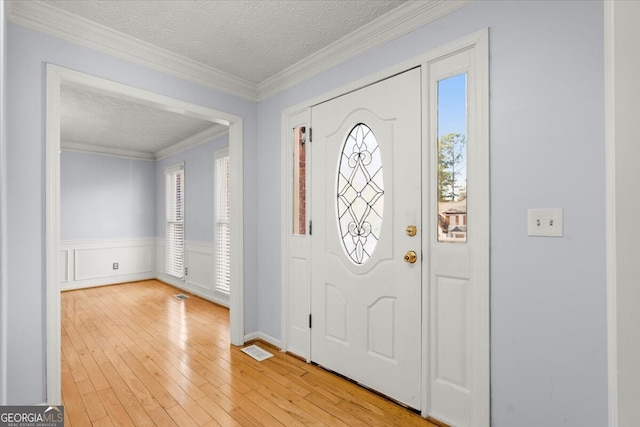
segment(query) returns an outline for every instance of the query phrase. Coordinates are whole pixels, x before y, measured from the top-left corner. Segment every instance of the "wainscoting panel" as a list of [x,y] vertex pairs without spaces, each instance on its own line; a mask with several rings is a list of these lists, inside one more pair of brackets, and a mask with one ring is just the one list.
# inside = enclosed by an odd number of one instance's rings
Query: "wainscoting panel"
[[61,250],[59,260],[59,282],[62,284],[68,282],[70,277],[70,261],[69,263],[70,255],[70,250]]
[[[187,274],[181,279],[166,274],[164,266],[165,253],[165,243],[163,238],[96,241],[82,240],[61,242],[59,274],[61,290],[69,290],[156,278],[183,290],[224,306],[229,307],[229,296],[216,291],[215,274],[215,247],[213,243],[206,243],[189,241],[185,242],[185,266]],[[118,263],[118,268],[114,270],[114,263]]]
[[187,273],[186,277],[186,281],[189,285],[199,287],[207,291],[214,291],[215,287],[215,277],[214,273],[215,257],[215,248],[213,244],[186,242],[185,248]]
[[[68,290],[130,281],[151,279],[155,277],[155,239],[120,239],[118,240],[106,240],[95,241],[91,240],[67,241],[61,242],[60,277],[62,290]],[[118,263],[115,269],[114,263]]]
[[157,263],[156,270],[158,279],[181,289],[199,296],[208,300],[224,306],[229,307],[229,296],[216,291],[215,264],[215,245],[212,243],[188,241],[185,242],[185,264],[186,272],[185,276],[181,279],[165,274],[164,261],[165,242],[163,238],[156,238],[156,257]]

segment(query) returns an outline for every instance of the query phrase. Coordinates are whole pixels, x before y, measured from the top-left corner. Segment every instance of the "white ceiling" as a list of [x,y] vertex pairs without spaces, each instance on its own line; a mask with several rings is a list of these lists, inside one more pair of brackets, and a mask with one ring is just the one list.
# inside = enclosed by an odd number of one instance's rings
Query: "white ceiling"
[[406,0],[253,0],[247,1],[211,0],[138,0],[134,1],[86,0],[47,0],[49,4],[81,17],[136,38],[249,82],[257,84],[316,52],[403,3]]
[[[123,155],[134,157],[153,159],[171,147],[196,135],[205,135],[210,138],[225,131],[226,127],[208,121],[142,104],[93,92],[88,89],[62,85],[61,90],[61,143],[63,148]],[[194,139],[194,143],[205,141]]]
[[[9,20],[93,48],[101,49],[137,63],[249,99],[260,100],[368,49],[375,47],[461,6],[469,0],[164,0],[43,0],[19,1],[9,0],[7,6]],[[97,147],[107,147],[106,151],[146,158],[155,158],[168,147],[198,134],[216,135],[221,125],[165,111],[77,88],[62,87],[61,139],[63,147],[102,152]]]

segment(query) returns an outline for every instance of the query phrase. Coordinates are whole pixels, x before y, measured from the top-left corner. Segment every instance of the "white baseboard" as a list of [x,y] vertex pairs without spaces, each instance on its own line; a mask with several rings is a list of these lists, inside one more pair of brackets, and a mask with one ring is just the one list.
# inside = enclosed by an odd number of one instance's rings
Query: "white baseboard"
[[222,295],[213,291],[201,288],[188,281],[185,281],[163,273],[157,273],[155,278],[184,291],[191,293],[209,301],[210,301],[228,308],[229,306],[229,297],[226,295]]
[[139,281],[156,279],[156,274],[142,273],[140,274],[113,276],[110,277],[92,280],[76,281],[69,283],[61,284],[61,291],[66,291],[82,289],[123,283]]
[[262,332],[252,332],[254,333],[245,334],[244,339],[246,343],[253,340],[260,340],[268,343],[278,348],[278,349],[282,349],[281,341],[269,335]]

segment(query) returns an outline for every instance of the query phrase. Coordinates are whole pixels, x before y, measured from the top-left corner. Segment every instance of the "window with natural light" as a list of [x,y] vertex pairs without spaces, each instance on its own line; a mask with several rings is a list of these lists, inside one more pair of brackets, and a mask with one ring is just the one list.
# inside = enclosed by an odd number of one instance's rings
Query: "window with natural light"
[[437,183],[438,205],[438,241],[462,243],[467,242],[467,96],[467,73],[463,73],[437,81],[438,97],[437,111],[438,119],[438,157],[437,161],[438,179]]
[[226,294],[230,293],[230,206],[229,202],[230,196],[230,163],[228,150],[224,149],[216,152],[215,169],[215,212],[216,222],[215,226],[216,240],[216,291]]
[[166,274],[179,278],[184,278],[184,209],[185,177],[184,164],[179,164],[165,169],[166,183],[166,239],[165,270]]

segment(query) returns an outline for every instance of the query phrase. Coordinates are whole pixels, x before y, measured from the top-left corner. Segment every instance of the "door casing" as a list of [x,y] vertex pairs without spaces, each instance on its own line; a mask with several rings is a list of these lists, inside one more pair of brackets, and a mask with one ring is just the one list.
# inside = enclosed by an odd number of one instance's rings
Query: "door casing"
[[[481,427],[490,425],[490,399],[489,270],[490,266],[489,253],[489,94],[488,83],[489,65],[488,28],[391,67],[350,84],[283,110],[281,124],[281,273],[281,296],[282,300],[281,323],[281,346],[283,351],[290,351],[310,361],[310,334],[306,343],[299,333],[296,338],[291,332],[292,326],[306,323],[306,318],[294,318],[290,307],[301,304],[309,306],[308,301],[292,301],[291,296],[292,285],[290,278],[292,250],[291,222],[292,218],[292,164],[291,128],[303,124],[311,126],[310,107],[355,90],[421,65],[425,74],[429,64],[458,52],[470,49],[477,82],[473,108],[476,116],[472,131],[478,148],[476,155],[476,187],[480,194],[476,212],[480,216],[477,224],[481,229],[479,237],[485,249],[484,254],[474,264],[481,279],[477,285],[471,310],[474,317],[470,331],[475,337],[472,341],[473,360],[471,360],[474,392],[468,411],[471,425]],[[422,315],[422,349],[423,359],[422,373],[422,416],[431,416],[430,404],[431,394],[430,384],[433,362],[429,356],[432,322],[428,316]],[[423,274],[422,313],[429,313],[431,289],[429,281],[429,274]],[[423,224],[436,224],[430,213],[430,194],[423,197]],[[432,261],[424,241],[421,248],[428,266]],[[428,111],[428,95],[423,88],[423,111]],[[428,188],[428,174],[423,172],[423,188]],[[423,117],[423,129],[429,129],[428,118]],[[423,131],[423,144],[427,145],[429,136]],[[423,157],[428,156],[427,150],[423,150]],[[423,158],[423,164],[427,164],[428,159]]]
[[70,84],[94,88],[120,98],[135,98],[139,102],[176,111],[181,111],[185,114],[229,126],[229,145],[231,164],[230,184],[235,190],[231,195],[231,215],[236,221],[232,223],[231,234],[231,281],[230,304],[230,326],[231,344],[242,345],[244,341],[244,306],[243,225],[243,121],[242,117],[165,96],[52,64],[47,64],[46,79],[46,203],[46,333],[47,337],[46,354],[46,403],[58,405],[61,401],[61,312],[58,256],[60,252],[60,93],[62,84]]

